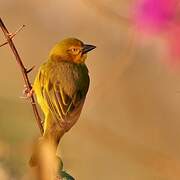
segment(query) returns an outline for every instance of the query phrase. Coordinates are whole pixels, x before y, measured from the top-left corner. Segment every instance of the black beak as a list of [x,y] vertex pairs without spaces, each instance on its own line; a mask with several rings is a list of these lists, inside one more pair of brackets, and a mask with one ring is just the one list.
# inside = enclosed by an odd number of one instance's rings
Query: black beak
[[97,47],[93,45],[89,45],[85,44],[83,47],[83,51],[82,49],[83,54],[84,54],[96,48]]

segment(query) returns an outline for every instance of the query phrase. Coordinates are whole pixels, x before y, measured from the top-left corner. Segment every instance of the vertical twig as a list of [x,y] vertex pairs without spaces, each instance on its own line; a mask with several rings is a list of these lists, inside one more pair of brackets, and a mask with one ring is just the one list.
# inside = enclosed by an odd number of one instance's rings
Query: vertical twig
[[[25,82],[25,84],[30,91],[32,89],[31,84],[28,78],[28,72],[23,63],[13,42],[12,39],[12,38],[6,27],[1,18],[0,19],[0,26],[9,45],[16,59],[16,61],[18,64],[21,70],[24,82]],[[31,98],[30,99],[30,100],[33,110],[38,126],[42,135],[43,132],[43,127],[41,121],[41,119],[39,115],[35,101],[33,94]]]

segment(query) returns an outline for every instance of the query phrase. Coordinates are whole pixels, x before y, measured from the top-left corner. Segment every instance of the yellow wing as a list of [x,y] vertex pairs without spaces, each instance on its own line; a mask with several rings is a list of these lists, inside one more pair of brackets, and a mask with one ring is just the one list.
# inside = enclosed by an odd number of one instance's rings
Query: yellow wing
[[60,83],[57,79],[50,80],[49,75],[42,66],[37,76],[36,77],[33,88],[37,97],[37,100],[46,117],[50,112],[52,117],[56,120],[59,125],[63,121],[67,121],[69,124],[67,128],[67,130],[71,128],[72,126],[77,120],[80,114],[82,107],[84,103],[85,97],[79,98],[78,91],[77,92],[75,91],[74,95],[70,98],[64,91]]

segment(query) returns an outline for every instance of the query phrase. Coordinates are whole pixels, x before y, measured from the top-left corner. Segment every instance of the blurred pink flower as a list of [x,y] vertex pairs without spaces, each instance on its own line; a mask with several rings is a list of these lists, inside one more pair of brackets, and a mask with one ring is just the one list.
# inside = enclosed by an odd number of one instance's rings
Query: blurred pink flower
[[166,30],[171,22],[172,20],[173,22],[176,12],[176,10],[177,0],[138,0],[135,5],[134,14],[134,18],[135,24],[138,26],[138,30],[143,31],[153,32],[157,32]]
[[167,32],[164,37],[166,39],[167,45],[169,52],[169,59],[170,63],[174,66],[180,65],[180,24],[173,24],[169,30]]
[[138,33],[142,38],[142,34],[143,32],[146,38],[147,38],[158,35],[158,37],[163,38],[167,44],[167,48],[169,56],[167,58],[168,61],[171,66],[180,68],[180,1],[178,4],[178,0],[136,0],[136,4],[134,6],[133,15],[134,15],[133,19],[135,24],[135,27],[138,32]]

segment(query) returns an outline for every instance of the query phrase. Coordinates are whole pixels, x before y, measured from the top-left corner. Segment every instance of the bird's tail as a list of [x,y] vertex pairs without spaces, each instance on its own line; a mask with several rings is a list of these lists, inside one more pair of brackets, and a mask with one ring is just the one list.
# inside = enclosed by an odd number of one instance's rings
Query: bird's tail
[[36,143],[31,157],[29,161],[29,165],[32,167],[36,166],[40,164],[46,164],[53,163],[54,160],[55,162],[56,153],[56,149],[54,145],[50,141],[43,137],[42,137],[40,138],[39,138],[37,143]]
[[39,141],[35,143],[32,155],[29,161],[29,165],[32,167],[36,166],[38,163],[38,159],[39,155],[40,151],[39,153],[40,149],[42,142],[43,144],[44,138],[42,137],[37,140]]

